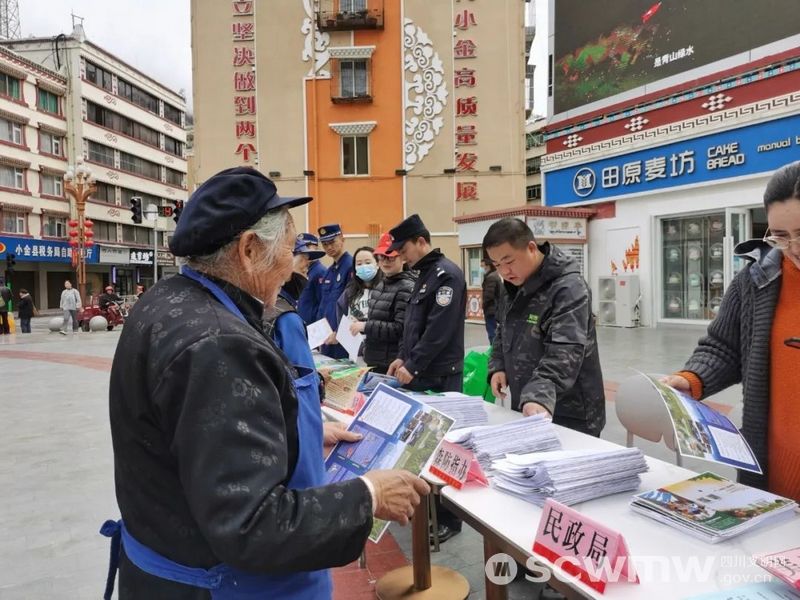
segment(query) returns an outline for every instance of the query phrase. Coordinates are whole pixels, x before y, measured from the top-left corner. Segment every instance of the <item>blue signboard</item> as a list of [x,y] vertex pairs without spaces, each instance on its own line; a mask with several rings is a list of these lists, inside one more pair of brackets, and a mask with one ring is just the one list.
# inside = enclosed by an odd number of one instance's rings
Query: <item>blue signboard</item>
[[[29,238],[0,237],[0,259],[4,259],[8,253],[15,254],[16,262],[36,262],[71,263],[71,248],[67,242],[46,240],[40,240]],[[96,245],[86,249],[86,263],[97,263],[99,259],[99,251]]]
[[653,148],[544,173],[545,185],[545,203],[549,206],[583,204],[675,187],[770,172],[786,164],[800,159],[800,114],[776,120],[739,128]]

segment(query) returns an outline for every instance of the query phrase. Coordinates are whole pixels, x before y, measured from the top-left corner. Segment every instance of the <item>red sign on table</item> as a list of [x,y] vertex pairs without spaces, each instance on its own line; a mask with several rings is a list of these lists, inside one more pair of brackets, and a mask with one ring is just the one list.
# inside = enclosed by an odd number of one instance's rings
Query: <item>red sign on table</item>
[[457,444],[444,440],[440,445],[434,456],[429,471],[434,475],[457,489],[462,489],[465,483],[469,481],[476,481],[488,486],[488,481],[474,455],[471,451]]
[[543,511],[533,548],[533,552],[553,563],[562,570],[598,592],[604,593],[607,583],[623,581],[639,584],[639,579],[634,570],[626,543],[623,536],[575,510],[548,498],[544,505]]

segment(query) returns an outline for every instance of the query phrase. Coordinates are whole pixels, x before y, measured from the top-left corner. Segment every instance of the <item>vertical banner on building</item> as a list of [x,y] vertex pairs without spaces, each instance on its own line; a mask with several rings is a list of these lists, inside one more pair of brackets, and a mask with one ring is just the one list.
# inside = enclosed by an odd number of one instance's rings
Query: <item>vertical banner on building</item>
[[234,153],[243,164],[250,165],[257,164],[256,129],[257,100],[256,95],[256,68],[254,0],[232,0],[232,13],[231,30],[233,45],[232,61],[234,69],[233,74],[235,130],[236,146]]
[[[453,54],[455,63],[454,74],[454,89],[456,90],[455,163],[456,172],[465,175],[477,174],[478,170],[478,129],[475,120],[478,114],[478,98],[473,91],[477,84],[477,73],[470,59],[477,57],[477,45],[469,36],[470,30],[479,24],[472,7],[478,3],[474,0],[469,2],[470,8],[460,8],[464,5],[458,0],[458,7],[454,21],[454,43]],[[456,182],[456,202],[478,200],[478,181],[469,178]]]

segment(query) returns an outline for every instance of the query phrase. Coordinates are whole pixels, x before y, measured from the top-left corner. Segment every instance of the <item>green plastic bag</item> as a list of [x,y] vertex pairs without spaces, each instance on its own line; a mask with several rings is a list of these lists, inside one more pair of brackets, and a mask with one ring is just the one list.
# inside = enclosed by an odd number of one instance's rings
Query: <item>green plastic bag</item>
[[482,353],[471,351],[465,356],[464,364],[463,383],[463,393],[470,396],[474,396],[483,397],[486,402],[494,403],[495,399],[491,391],[488,381],[488,364],[491,353],[491,347],[486,352]]

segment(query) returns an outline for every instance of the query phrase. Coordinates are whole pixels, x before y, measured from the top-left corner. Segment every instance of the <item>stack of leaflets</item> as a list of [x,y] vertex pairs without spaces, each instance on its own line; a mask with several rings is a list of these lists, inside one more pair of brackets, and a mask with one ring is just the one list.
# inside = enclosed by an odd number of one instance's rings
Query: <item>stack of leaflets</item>
[[358,389],[364,375],[368,372],[369,368],[359,366],[348,360],[320,359],[315,357],[315,364],[319,373],[323,380],[325,389],[324,405],[351,415],[355,414],[363,404],[366,398]]
[[482,397],[469,396],[457,393],[447,393],[439,395],[418,396],[421,401],[454,419],[454,429],[484,425],[488,424],[488,415],[484,407],[484,401]]
[[549,497],[567,506],[614,494],[638,489],[641,482],[640,474],[648,470],[644,455],[638,448],[621,448],[608,451],[581,450],[542,452],[522,455],[508,454],[505,458],[494,461],[492,465],[492,485],[498,489],[540,506],[542,506]]
[[711,543],[715,543],[738,535],[779,517],[792,513],[798,505],[792,500],[728,480],[713,473],[706,472],[686,480],[635,496],[630,504],[634,511],[671,526]]
[[511,453],[522,454],[552,450],[561,449],[561,443],[557,436],[555,428],[549,416],[542,414],[532,416],[493,426],[482,426],[461,429],[449,435],[448,439],[473,451],[474,454],[484,471],[488,471],[493,461],[502,458]]

